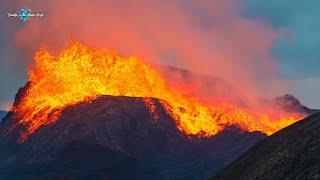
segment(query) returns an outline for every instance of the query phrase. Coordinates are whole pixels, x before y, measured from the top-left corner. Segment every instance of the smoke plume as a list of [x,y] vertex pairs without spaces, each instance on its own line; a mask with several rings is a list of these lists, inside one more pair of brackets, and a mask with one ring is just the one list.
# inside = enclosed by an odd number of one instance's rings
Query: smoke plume
[[44,11],[45,17],[38,19],[32,19],[19,27],[15,35],[15,46],[18,50],[31,54],[36,51],[41,43],[45,42],[51,50],[56,51],[67,44],[70,37],[95,47],[101,47],[119,52],[124,55],[135,55],[152,64],[165,64],[187,69],[203,74],[208,74],[230,83],[235,90],[244,97],[259,97],[265,95],[273,95],[281,90],[280,80],[277,76],[277,63],[270,53],[271,48],[278,37],[277,33],[265,20],[249,19],[241,15],[245,8],[234,0],[213,0],[209,1],[191,0],[166,1],[146,0],[135,1],[103,0],[92,1],[88,0],[73,0],[63,1],[51,0],[49,1],[30,1],[26,4],[36,11]]

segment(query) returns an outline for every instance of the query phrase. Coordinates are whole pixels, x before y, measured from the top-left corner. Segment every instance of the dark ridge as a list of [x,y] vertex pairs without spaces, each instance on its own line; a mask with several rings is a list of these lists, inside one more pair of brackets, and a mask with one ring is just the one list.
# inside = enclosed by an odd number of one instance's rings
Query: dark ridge
[[293,95],[289,94],[285,94],[285,95],[274,98],[273,101],[275,104],[275,105],[284,110],[290,112],[298,112],[311,115],[316,113],[320,112],[320,109],[312,109],[305,106],[301,104],[301,102]]
[[[16,142],[27,125],[16,125],[20,117],[12,111],[6,115],[0,125],[0,179],[32,179],[36,178],[43,179],[86,179],[90,178],[101,179],[203,179],[219,171],[260,140],[267,136],[259,132],[248,133],[235,126],[230,127],[215,136],[208,138],[188,137],[177,129],[174,119],[165,111],[163,105],[164,101],[155,98],[151,98],[155,105],[159,120],[154,119],[145,104],[144,99],[139,97],[107,96],[102,96],[90,102],[82,102],[64,109],[60,118],[53,124],[41,127],[22,144]],[[280,108],[287,108],[288,111],[297,110],[305,112],[306,108],[295,100],[292,96],[286,96],[271,102]],[[191,74],[185,70],[170,68],[163,71],[170,77],[189,81],[198,80]],[[213,93],[225,92],[224,88],[229,89],[228,85],[218,79],[206,77],[201,77],[214,88],[224,86]],[[14,107],[18,107],[29,88],[31,82],[28,82],[25,87],[21,88],[15,98]]]
[[154,119],[142,98],[136,97],[128,97],[102,96],[90,102],[83,102],[66,108],[59,119],[53,124],[42,127],[34,133],[22,144],[16,142],[24,127],[15,127],[15,123],[20,117],[12,112],[6,116],[0,126],[0,179],[45,179],[49,178],[66,179],[86,179],[90,178],[97,179],[202,179],[209,176],[212,170],[218,171],[258,141],[266,136],[258,132],[249,133],[243,131],[237,127],[231,127],[217,135],[209,138],[188,137],[177,129],[175,122],[162,106],[164,102],[157,99],[151,98],[155,105],[159,120]]
[[299,179],[320,179],[320,112],[296,123],[288,127],[283,129],[262,141],[250,149],[244,154],[220,172],[217,176],[210,178],[220,180],[229,179]]

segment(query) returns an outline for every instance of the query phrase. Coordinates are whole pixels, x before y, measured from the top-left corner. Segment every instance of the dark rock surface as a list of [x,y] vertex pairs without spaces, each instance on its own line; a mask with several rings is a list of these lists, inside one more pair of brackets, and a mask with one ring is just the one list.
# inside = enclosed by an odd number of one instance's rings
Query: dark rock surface
[[271,136],[265,139],[247,151],[247,152],[232,163],[212,179],[226,179],[230,180],[235,179],[308,179],[320,179],[320,114],[318,113],[279,131]]
[[146,106],[142,98],[136,97],[124,97],[102,96],[90,102],[83,102],[66,108],[59,119],[53,124],[42,127],[33,134],[22,144],[16,143],[20,131],[9,131],[15,124],[19,117],[11,112],[6,116],[0,126],[0,152],[0,179],[40,179],[53,178],[63,179],[67,178],[76,179],[87,178],[102,179],[203,179],[209,176],[212,170],[218,171],[258,141],[266,136],[258,132],[248,133],[243,131],[236,127],[231,127],[218,135],[208,138],[189,137],[179,131],[176,126],[174,121],[163,108],[162,101],[152,98],[155,104],[159,120],[155,120]]

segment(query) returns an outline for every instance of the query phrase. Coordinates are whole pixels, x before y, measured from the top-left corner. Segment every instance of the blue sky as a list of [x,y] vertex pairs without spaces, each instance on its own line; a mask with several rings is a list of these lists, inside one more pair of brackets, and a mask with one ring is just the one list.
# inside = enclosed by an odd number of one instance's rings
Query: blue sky
[[320,13],[319,9],[320,5],[320,1],[314,0],[301,1],[297,0],[269,0],[265,1],[259,0],[243,0],[247,10],[244,15],[253,18],[265,19],[268,21],[280,32],[284,32],[289,36],[275,45],[273,52],[274,56],[278,59],[282,76],[293,81],[293,87],[290,92],[297,96],[303,103],[312,107],[320,107],[320,97],[317,92],[320,92],[320,73],[319,69],[320,65],[320,53],[319,49],[320,43],[320,37],[317,32],[320,32]]
[[284,76],[300,78],[320,77],[320,71],[318,71],[319,59],[319,49],[320,39],[318,35],[320,28],[320,22],[318,19],[320,16],[319,5],[320,7],[320,2],[316,0],[301,1],[295,0],[269,0],[264,2],[255,0],[244,0],[248,10],[245,15],[252,18],[263,18],[268,20],[277,30],[286,32],[290,36],[287,41],[283,40],[277,44],[274,50],[274,54],[280,62],[281,68]]
[[[285,37],[276,43],[271,53],[278,59],[281,76],[291,81],[293,86],[288,93],[291,93],[298,97],[305,105],[316,108],[320,108],[320,97],[317,92],[320,92],[320,72],[318,69],[320,66],[320,51],[317,49],[320,44],[320,38],[318,34],[320,31],[320,13],[319,9],[320,5],[320,1],[314,0],[303,1],[293,0],[236,0],[245,7],[242,15],[252,19],[261,19],[269,23],[281,34]],[[0,108],[5,108],[6,104],[11,103],[19,87],[23,86],[26,81],[25,69],[20,64],[24,62],[17,54],[10,43],[13,39],[14,29],[6,29],[8,21],[6,15],[6,9],[0,8],[1,12],[0,23],[0,27],[2,31],[0,35],[0,80],[1,84],[0,93]],[[0,7],[7,7],[9,1],[3,4],[0,3]],[[20,26],[19,22],[16,26]]]

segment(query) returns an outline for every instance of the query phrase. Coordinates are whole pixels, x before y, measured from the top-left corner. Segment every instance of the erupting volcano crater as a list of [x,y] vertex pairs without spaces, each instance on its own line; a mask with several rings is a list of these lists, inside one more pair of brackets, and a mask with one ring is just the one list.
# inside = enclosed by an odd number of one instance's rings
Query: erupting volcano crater
[[[73,43],[56,55],[49,52],[44,46],[34,57],[35,61],[28,69],[29,83],[20,101],[14,105],[12,111],[18,114],[21,117],[17,123],[26,127],[21,133],[19,140],[22,142],[42,126],[53,124],[59,117],[64,109],[68,107],[83,101],[90,101],[95,99],[102,95],[138,97],[143,97],[145,103],[154,117],[154,121],[161,121],[161,119],[154,109],[155,107],[150,98],[156,98],[163,101],[162,105],[174,120],[177,127],[181,132],[191,136],[209,137],[218,133],[228,126],[236,125],[249,132],[256,131],[260,131],[267,134],[270,134],[300,119],[305,115],[297,112],[287,112],[276,108],[262,109],[252,109],[235,104],[216,102],[204,103],[182,91],[183,88],[176,88],[170,87],[167,82],[171,79],[165,79],[159,72],[136,57],[123,57],[114,52],[109,52],[103,49],[97,49],[91,48],[79,43]],[[12,132],[16,129],[11,128]]]

